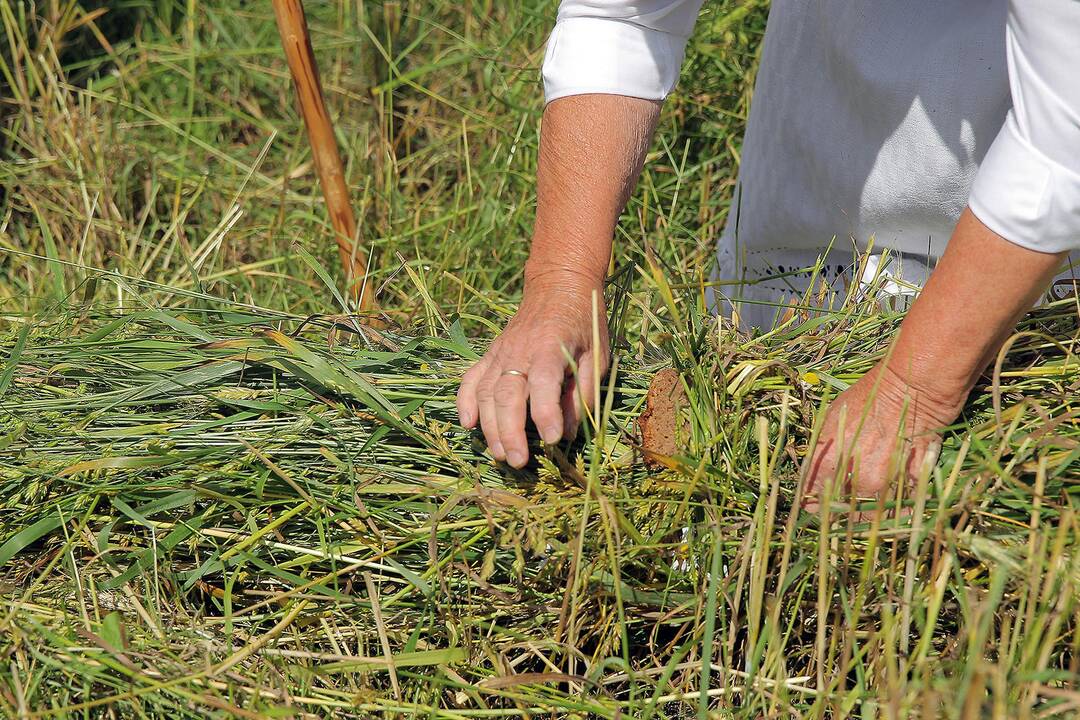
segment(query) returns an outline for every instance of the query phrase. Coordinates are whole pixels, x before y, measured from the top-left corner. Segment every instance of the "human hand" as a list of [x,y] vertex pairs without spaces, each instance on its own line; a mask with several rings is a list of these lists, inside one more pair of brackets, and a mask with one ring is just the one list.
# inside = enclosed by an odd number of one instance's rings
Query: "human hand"
[[[849,388],[837,396],[828,409],[809,468],[804,508],[811,512],[816,512],[827,483],[835,482],[841,461],[847,458],[846,481],[834,491],[858,498],[886,499],[897,480],[913,485],[924,462],[937,444],[939,431],[954,421],[960,413],[966,394],[958,391],[942,392],[908,381],[881,362]],[[841,412],[844,417],[841,429]]]
[[[575,278],[560,276],[530,283],[518,311],[484,356],[463,376],[457,399],[460,421],[465,428],[473,428],[479,423],[493,457],[520,469],[529,458],[525,429],[527,410],[544,441],[551,444],[576,433],[581,417],[581,402],[591,407],[594,384],[600,380],[595,371],[598,358],[601,378],[608,368],[608,332],[601,284],[584,283]],[[599,332],[599,345],[594,342],[594,294],[596,298],[596,322]]]
[[[993,359],[1023,313],[1029,309],[1066,259],[1066,254],[1038,252],[1008,241],[987,227],[970,209],[965,209],[931,277],[907,313],[889,353],[887,364],[881,363],[834,400],[826,416],[818,445],[811,458],[807,482],[807,510],[815,507],[825,485],[835,479],[842,455],[852,459],[844,474],[851,474],[850,484],[839,491],[874,497],[886,491],[894,477],[909,482],[916,477],[938,430],[954,421],[983,369]],[[846,408],[842,437],[839,425],[841,408]]]

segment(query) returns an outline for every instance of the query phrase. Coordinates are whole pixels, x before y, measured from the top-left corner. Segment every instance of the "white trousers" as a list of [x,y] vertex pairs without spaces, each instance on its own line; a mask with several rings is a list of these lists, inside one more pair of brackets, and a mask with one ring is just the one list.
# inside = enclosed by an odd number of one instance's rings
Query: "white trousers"
[[[966,204],[979,166],[1002,127],[1011,104],[1005,42],[1007,0],[857,3],[850,0],[773,0],[743,148],[737,188],[718,250],[714,299],[721,313],[737,309],[743,325],[767,328],[807,291],[813,266],[824,256],[822,274],[839,295],[877,275],[883,292],[902,300],[913,295],[928,277]],[[868,254],[863,277],[854,277],[856,256]]]

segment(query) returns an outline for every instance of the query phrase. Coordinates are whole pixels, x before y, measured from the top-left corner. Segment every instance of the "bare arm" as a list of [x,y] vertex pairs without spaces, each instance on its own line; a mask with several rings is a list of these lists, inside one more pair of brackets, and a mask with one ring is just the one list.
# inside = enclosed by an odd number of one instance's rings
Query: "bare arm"
[[[998,135],[982,161],[969,197],[969,210],[964,212],[933,275],[905,318],[888,360],[838,397],[829,411],[811,470],[811,492],[835,474],[839,445],[852,446],[852,431],[861,416],[865,420],[856,448],[861,456],[854,488],[865,496],[886,487],[904,401],[909,405],[905,421],[909,444],[907,475],[917,466],[936,429],[953,421],[978,377],[1011,332],[1017,319],[1034,303],[1064,259],[1064,251],[1077,249],[1080,231],[1080,89],[1074,74],[1080,60],[1080,45],[1075,42],[1080,21],[1080,3],[1051,0],[1009,0],[1006,24],[1006,47],[1013,104]],[[849,406],[843,436],[837,431],[840,408]]]
[[927,392],[945,398],[963,400],[1023,314],[1032,307],[1066,257],[1066,253],[1043,253],[1027,249],[1004,239],[985,225],[968,209],[963,214],[941,260],[903,322],[888,363],[889,369],[916,389],[925,386]]
[[[1040,253],[1005,240],[982,223],[970,210],[965,210],[935,270],[902,323],[887,358],[836,399],[827,414],[808,480],[811,498],[836,475],[840,458],[846,451],[856,466],[854,489],[859,496],[872,496],[888,489],[899,434],[907,438],[905,465],[896,467],[902,478],[913,479],[937,430],[954,422],[975,382],[1012,331],[1017,320],[1032,306],[1062,263],[1066,253]],[[842,436],[839,427],[840,411],[847,407]]]
[[614,228],[640,173],[660,109],[660,102],[615,95],[577,95],[554,101],[544,111],[537,178],[537,212],[531,249],[525,271],[527,284],[549,275],[577,275],[592,287],[603,281],[609,264]]
[[544,111],[537,177],[537,211],[530,254],[525,267],[524,293],[519,310],[482,359],[464,375],[457,398],[461,424],[470,428],[479,423],[494,457],[521,468],[529,459],[525,428],[527,410],[545,442],[554,442],[575,430],[580,420],[579,399],[587,402],[592,392],[577,393],[567,356],[573,359],[581,386],[589,388],[600,379],[594,375],[594,356],[599,353],[602,369],[607,369],[608,355],[606,332],[601,335],[601,347],[592,347],[592,296],[597,292],[603,312],[603,283],[610,259],[614,228],[639,175],[659,112],[660,102],[617,95],[573,95],[550,102]]

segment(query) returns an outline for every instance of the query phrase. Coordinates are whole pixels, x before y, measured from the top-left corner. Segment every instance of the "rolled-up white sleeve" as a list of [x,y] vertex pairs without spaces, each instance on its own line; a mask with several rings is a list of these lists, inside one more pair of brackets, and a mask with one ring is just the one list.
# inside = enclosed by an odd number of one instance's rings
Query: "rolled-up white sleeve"
[[677,82],[687,41],[704,0],[564,0],[560,4],[556,25],[548,40],[543,66],[545,97],[547,102],[566,96],[590,93],[615,94],[657,100],[667,97]]
[[976,175],[969,201],[970,210],[989,228],[1010,241],[1038,252],[1057,252],[1080,249],[1080,0],[1010,0],[1006,38],[1012,105],[1004,125],[989,150]]

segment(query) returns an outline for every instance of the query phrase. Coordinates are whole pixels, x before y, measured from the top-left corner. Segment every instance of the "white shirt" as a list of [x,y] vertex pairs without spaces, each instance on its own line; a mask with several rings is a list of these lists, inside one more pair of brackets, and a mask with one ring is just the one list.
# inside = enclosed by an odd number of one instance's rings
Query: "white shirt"
[[[894,0],[870,3],[851,0],[773,0],[743,149],[736,195],[717,251],[720,278],[767,279],[740,292],[743,298],[775,303],[806,288],[792,269],[809,267],[830,243],[851,258],[851,249],[888,249],[891,258],[872,263],[896,279],[901,294],[925,281],[966,204],[989,228],[1018,245],[1044,253],[1080,249],[1080,0]],[[662,100],[673,88],[702,0],[563,0],[544,60],[543,75],[547,101],[582,93],[608,93]],[[754,324],[766,325],[772,309],[765,307]]]

